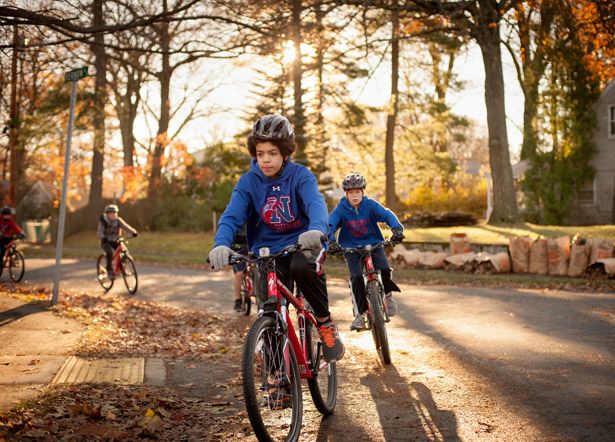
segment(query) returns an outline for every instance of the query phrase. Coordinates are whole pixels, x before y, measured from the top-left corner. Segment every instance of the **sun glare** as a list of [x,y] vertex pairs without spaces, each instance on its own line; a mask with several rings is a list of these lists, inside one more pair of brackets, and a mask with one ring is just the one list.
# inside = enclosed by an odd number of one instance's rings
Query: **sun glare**
[[[283,44],[282,61],[285,64],[289,64],[294,61],[296,56],[295,52],[294,41],[288,40]],[[301,43],[301,54],[304,60],[306,56],[310,57],[314,57],[316,52],[313,47],[305,43]]]

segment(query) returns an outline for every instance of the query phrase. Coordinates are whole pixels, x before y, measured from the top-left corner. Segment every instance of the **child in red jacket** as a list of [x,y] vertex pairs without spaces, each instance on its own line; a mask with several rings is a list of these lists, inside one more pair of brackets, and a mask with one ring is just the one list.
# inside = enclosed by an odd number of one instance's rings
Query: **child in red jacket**
[[0,259],[3,259],[5,251],[7,246],[13,239],[18,238],[20,239],[25,237],[25,236],[22,230],[12,219],[12,209],[9,207],[3,207],[0,211]]

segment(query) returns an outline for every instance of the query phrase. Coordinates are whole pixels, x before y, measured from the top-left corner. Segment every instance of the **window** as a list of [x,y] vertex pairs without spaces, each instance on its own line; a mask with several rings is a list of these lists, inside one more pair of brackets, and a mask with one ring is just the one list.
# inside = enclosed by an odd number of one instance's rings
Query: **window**
[[611,105],[609,106],[608,107],[608,116],[607,120],[608,132],[608,137],[611,138],[615,138],[615,105]]
[[595,181],[587,181],[580,189],[577,197],[579,204],[584,205],[595,205],[594,197],[595,193],[594,191]]

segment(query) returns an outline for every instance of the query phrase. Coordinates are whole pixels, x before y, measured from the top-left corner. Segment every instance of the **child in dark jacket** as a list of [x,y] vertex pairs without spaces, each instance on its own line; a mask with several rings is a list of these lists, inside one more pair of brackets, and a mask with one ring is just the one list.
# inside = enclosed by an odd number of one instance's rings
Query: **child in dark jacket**
[[[352,173],[343,178],[342,187],[346,194],[329,216],[329,237],[331,242],[330,249],[333,253],[339,246],[334,242],[336,231],[340,230],[338,241],[339,245],[346,248],[358,248],[376,244],[384,240],[377,222],[385,222],[393,232],[391,242],[401,242],[403,238],[403,227],[393,212],[386,208],[376,201],[365,196],[366,181],[364,177],[357,173]],[[344,253],[351,277],[351,286],[353,297],[353,305],[355,312],[355,319],[351,325],[351,330],[362,331],[366,329],[365,313],[367,309],[366,290],[361,267],[361,256],[357,253]],[[375,269],[380,270],[386,298],[386,305],[388,316],[395,316],[397,309],[396,303],[392,296],[393,291],[400,291],[399,287],[392,281],[392,272],[382,246],[372,251],[372,258]]]
[[[323,358],[331,362],[340,360],[344,353],[344,347],[329,312],[327,287],[324,273],[317,271],[317,262],[322,257],[322,236],[326,235],[328,227],[328,215],[323,196],[319,193],[315,176],[305,167],[289,160],[296,147],[293,128],[285,117],[273,114],[262,117],[254,125],[248,140],[248,149],[252,157],[251,169],[240,178],[233,191],[230,201],[219,222],[213,247],[208,256],[214,270],[220,270],[229,263],[230,255],[234,253],[231,248],[235,236],[245,224],[249,249],[257,255],[260,248],[267,247],[273,255],[286,247],[298,243],[305,248],[312,249],[313,253],[298,252],[276,260],[276,267],[285,286],[295,282],[313,309],[318,323],[318,329],[323,346]],[[267,278],[262,276],[259,280],[259,293],[267,293]]]
[[135,229],[124,221],[119,215],[119,208],[114,203],[106,206],[103,213],[100,218],[97,231],[97,236],[101,242],[101,246],[106,255],[107,265],[107,270],[109,278],[114,279],[115,275],[113,267],[111,262],[113,254],[119,245],[119,240],[124,231],[130,233],[132,237],[136,237],[138,233]]

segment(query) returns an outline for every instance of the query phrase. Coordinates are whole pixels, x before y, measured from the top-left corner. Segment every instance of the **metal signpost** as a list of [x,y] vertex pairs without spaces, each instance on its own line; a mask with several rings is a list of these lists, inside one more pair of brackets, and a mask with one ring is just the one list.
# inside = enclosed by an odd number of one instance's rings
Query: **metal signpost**
[[72,133],[72,129],[74,118],[74,110],[76,99],[77,83],[79,79],[88,76],[88,66],[70,71],[65,74],[65,82],[71,82],[71,91],[68,126],[67,133],[67,143],[65,155],[64,171],[57,236],[56,247],[56,261],[52,294],[52,305],[57,305],[58,299],[63,242],[66,211],[66,205],[70,158]]

